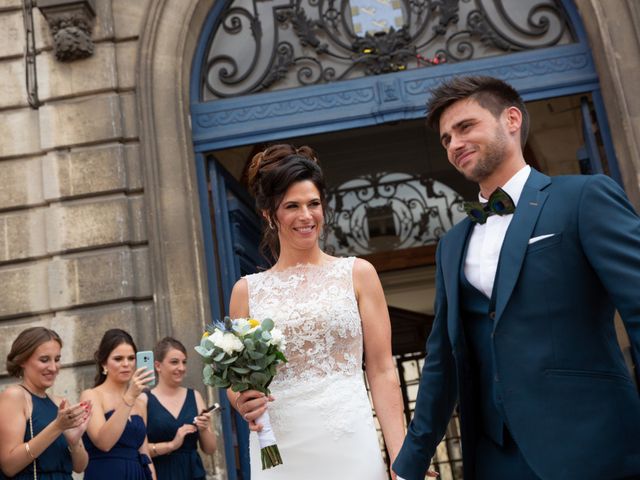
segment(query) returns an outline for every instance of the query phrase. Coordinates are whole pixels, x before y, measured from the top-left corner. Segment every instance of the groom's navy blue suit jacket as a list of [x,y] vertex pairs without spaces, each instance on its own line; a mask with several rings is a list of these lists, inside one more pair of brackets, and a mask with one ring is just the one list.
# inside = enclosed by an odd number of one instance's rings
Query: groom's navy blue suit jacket
[[[624,320],[634,354],[640,352],[640,219],[617,184],[604,175],[548,177],[532,169],[505,237],[501,252],[496,280],[495,317],[491,344],[497,389],[501,393],[504,421],[531,468],[544,480],[640,478],[640,396],[628,372],[617,341],[613,318],[616,307]],[[473,224],[465,218],[441,239],[437,252],[435,319],[427,344],[427,352],[414,415],[406,439],[392,469],[407,480],[422,480],[436,447],[442,438],[456,402],[460,404],[465,480],[474,480],[475,438],[482,427],[473,407],[478,398],[474,390],[459,308],[460,272],[463,254]],[[530,244],[529,239],[550,234],[554,235]]]

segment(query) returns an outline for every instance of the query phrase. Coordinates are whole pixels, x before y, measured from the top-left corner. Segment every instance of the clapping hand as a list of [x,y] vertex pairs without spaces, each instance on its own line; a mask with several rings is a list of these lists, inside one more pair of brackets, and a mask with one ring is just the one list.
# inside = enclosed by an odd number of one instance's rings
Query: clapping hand
[[91,401],[83,401],[71,408],[79,406],[82,408],[83,415],[81,416],[82,420],[80,424],[72,428],[67,429],[63,432],[68,444],[72,446],[76,445],[80,440],[87,428],[88,424],[92,411],[92,405]]
[[[67,400],[63,399],[60,403],[57,416],[55,420],[60,429],[64,431],[78,427],[87,421],[89,413],[87,411],[87,402],[83,402],[70,406],[68,404]],[[90,413],[90,404],[88,407]]]

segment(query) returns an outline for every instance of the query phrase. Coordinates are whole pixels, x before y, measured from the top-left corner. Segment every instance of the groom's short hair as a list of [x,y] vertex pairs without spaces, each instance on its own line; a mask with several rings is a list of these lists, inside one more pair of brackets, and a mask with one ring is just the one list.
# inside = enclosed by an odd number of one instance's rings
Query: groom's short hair
[[518,108],[522,114],[522,120],[520,140],[523,149],[529,133],[529,114],[519,93],[509,84],[497,78],[486,76],[462,76],[447,80],[433,89],[427,103],[427,125],[438,131],[440,118],[447,108],[457,101],[469,98],[473,98],[484,108],[488,110],[497,118],[507,108],[512,106]]

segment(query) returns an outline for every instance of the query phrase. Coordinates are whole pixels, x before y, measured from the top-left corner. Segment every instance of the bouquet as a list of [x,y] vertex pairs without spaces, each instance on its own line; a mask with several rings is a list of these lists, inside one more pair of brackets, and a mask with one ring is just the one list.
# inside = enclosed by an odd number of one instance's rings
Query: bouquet
[[[277,329],[271,319],[258,320],[251,318],[231,319],[226,316],[222,322],[216,321],[206,329],[199,345],[195,347],[196,352],[203,357],[205,365],[203,371],[204,384],[219,388],[230,388],[237,393],[250,389],[257,390],[267,395],[271,392],[268,387],[276,373],[276,366],[287,361],[283,353],[285,341],[281,331]],[[263,430],[258,435],[261,451],[262,469],[267,469],[283,463],[270,423],[268,411],[255,420],[263,425]]]

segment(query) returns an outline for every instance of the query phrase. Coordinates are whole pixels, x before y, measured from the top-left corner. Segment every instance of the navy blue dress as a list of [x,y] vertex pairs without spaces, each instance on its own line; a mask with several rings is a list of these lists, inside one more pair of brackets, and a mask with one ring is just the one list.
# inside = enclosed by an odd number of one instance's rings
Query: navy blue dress
[[[148,424],[147,435],[149,443],[169,442],[174,438],[179,427],[185,424],[191,424],[198,411],[193,389],[188,389],[184,403],[176,419],[151,392],[148,394],[147,413]],[[206,475],[201,459],[197,451],[197,446],[199,435],[196,431],[195,433],[186,435],[182,446],[177,450],[168,454],[155,457],[153,460],[158,480],[196,480],[204,479]]]
[[[72,480],[72,460],[65,437],[61,434],[36,460],[37,476],[38,480]],[[58,407],[48,396],[44,398],[35,395],[31,394],[33,408],[32,412],[33,434],[36,436],[57,417]],[[16,475],[10,478],[16,480],[33,480],[34,476],[33,471],[33,462]],[[31,440],[32,436],[30,430],[29,421],[27,420],[24,439],[25,442]],[[0,474],[0,478],[5,478]]]
[[[139,449],[144,442],[146,433],[146,429],[143,418],[139,415],[132,415],[127,423],[121,436],[113,447],[107,453],[96,447],[86,433],[83,437],[84,444],[89,456],[89,463],[84,475],[84,480],[151,480],[152,476],[148,466],[150,459],[145,455],[140,453]],[[107,421],[113,413],[113,410],[104,414]]]

